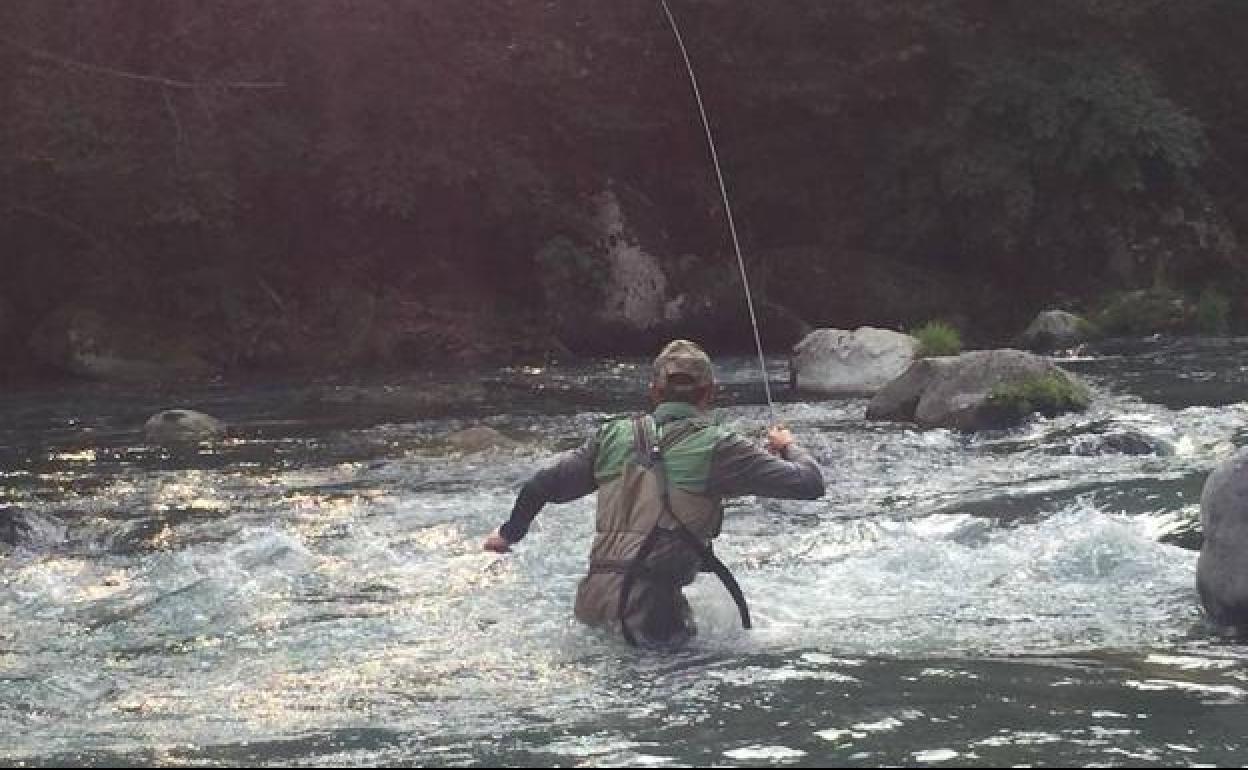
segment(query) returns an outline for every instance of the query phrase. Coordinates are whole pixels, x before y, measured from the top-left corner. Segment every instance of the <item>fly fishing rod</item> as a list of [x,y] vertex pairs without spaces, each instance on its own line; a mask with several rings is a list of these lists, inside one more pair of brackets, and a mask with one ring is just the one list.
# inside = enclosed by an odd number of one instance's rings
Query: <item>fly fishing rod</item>
[[775,410],[767,374],[766,364],[757,317],[748,280],[745,264],[713,135],[693,66],[675,18],[666,0],[660,0],[683,59],[701,119],[712,163],[714,168],[741,277],[758,357],[764,391],[772,423],[775,423]]

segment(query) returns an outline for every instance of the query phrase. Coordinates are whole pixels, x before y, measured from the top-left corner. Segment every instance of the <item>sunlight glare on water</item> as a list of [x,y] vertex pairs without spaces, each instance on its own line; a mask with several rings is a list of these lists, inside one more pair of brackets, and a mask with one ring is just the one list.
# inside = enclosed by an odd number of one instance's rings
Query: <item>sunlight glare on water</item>
[[[778,402],[775,412],[813,452],[824,469],[829,495],[817,501],[731,500],[717,552],[735,570],[754,611],[756,630],[740,630],[734,606],[717,581],[704,576],[688,590],[701,631],[692,647],[676,655],[648,656],[574,622],[570,609],[593,530],[593,498],[547,508],[511,556],[483,553],[480,540],[504,520],[525,477],[589,435],[601,417],[635,407],[646,367],[611,362],[582,368],[504,371],[499,376],[579,387],[589,403],[537,401],[476,415],[314,426],[279,412],[214,447],[181,455],[153,450],[122,431],[103,444],[74,439],[36,448],[36,433],[5,433],[4,504],[27,513],[27,541],[5,551],[0,586],[0,757],[13,763],[316,764],[988,764],[1230,761],[1243,740],[1224,726],[1248,716],[1248,669],[1242,649],[1214,638],[1202,624],[1194,583],[1199,492],[1205,474],[1234,448],[1248,427],[1246,404],[1163,406],[1123,390],[1114,368],[1088,375],[1097,397],[1089,413],[1034,421],[1016,431],[975,436],[864,421],[865,399]],[[718,419],[745,435],[761,436],[768,414],[751,389],[750,363],[742,358],[722,368],[726,394]],[[473,424],[487,424],[517,439],[515,446],[463,454],[440,437]],[[280,391],[229,395],[250,410],[287,400]]]

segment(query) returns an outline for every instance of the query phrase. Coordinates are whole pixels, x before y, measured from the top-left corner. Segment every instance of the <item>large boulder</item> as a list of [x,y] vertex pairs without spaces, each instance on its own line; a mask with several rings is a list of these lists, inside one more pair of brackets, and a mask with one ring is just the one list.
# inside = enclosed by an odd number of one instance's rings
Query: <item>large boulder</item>
[[31,351],[43,362],[68,373],[99,380],[140,381],[194,379],[212,374],[212,369],[187,343],[158,323],[135,320],[124,322],[109,314],[87,308],[67,306],[56,311],[37,326],[30,340]]
[[1202,492],[1200,517],[1203,534],[1203,543],[1197,565],[1197,586],[1205,611],[1215,624],[1240,634],[1248,632],[1248,448],[1243,448],[1220,465],[1207,479]]
[[1038,411],[1050,416],[1087,407],[1087,392],[1083,385],[1047,359],[1024,351],[1004,349],[970,352],[955,356],[919,359],[900,376],[877,393],[868,406],[866,418],[876,420],[913,421],[923,427],[938,427],[966,431],[1003,428],[1021,423],[1028,415]]
[[1059,310],[1049,310],[1040,312],[1020,336],[1018,343],[1030,351],[1043,352],[1072,347],[1086,341],[1088,337],[1089,323],[1081,317],[1070,312]]
[[909,335],[894,331],[870,327],[862,327],[853,331],[837,329],[818,329],[807,335],[796,345],[790,362],[791,382],[796,389],[803,392],[824,395],[869,395],[875,393],[902,374],[914,363],[918,347],[918,341]]
[[220,421],[204,413],[185,409],[173,409],[160,412],[151,417],[144,425],[144,433],[147,439],[154,443],[175,443],[208,441],[222,437],[225,432],[225,425]]

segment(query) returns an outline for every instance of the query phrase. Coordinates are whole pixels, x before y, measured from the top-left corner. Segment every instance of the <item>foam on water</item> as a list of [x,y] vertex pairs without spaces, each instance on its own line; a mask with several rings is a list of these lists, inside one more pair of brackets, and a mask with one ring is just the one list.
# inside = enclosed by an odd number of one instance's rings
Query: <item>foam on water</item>
[[[777,414],[819,458],[830,488],[818,502],[732,501],[717,550],[738,576],[754,611],[756,630],[741,631],[733,604],[715,579],[703,575],[688,592],[702,630],[691,650],[669,657],[646,656],[574,622],[570,610],[593,530],[593,498],[544,510],[527,540],[506,558],[481,552],[481,539],[507,517],[519,482],[590,432],[604,412],[498,414],[486,422],[521,439],[520,446],[473,455],[448,454],[437,438],[468,419],[397,422],[323,436],[246,439],[183,466],[137,447],[40,449],[46,480],[24,475],[8,500],[51,522],[49,540],[11,552],[0,576],[0,729],[12,742],[0,755],[14,761],[110,751],[131,761],[193,761],[214,746],[209,762],[254,759],[238,746],[263,741],[270,760],[365,764],[386,761],[631,764],[844,762],[936,764],[974,759],[972,752],[1042,750],[1052,741],[1093,750],[1111,737],[1089,730],[1090,710],[1044,730],[998,725],[969,711],[943,711],[994,684],[993,660],[1027,660],[1034,691],[1056,691],[1100,680],[1070,658],[1120,656],[1119,693],[1239,705],[1248,686],[1242,651],[1191,642],[1200,618],[1194,584],[1195,552],[1168,542],[1194,520],[1200,480],[1248,426],[1248,410],[1238,405],[1172,410],[1113,392],[1101,387],[1092,413],[1033,422],[1021,431],[972,437],[864,421],[865,399],[776,404]],[[1081,455],[1079,440],[1130,430],[1173,452]],[[747,404],[720,411],[726,425],[749,435],[760,432],[767,410]],[[621,388],[644,370],[626,366],[589,374],[588,381]],[[1189,740],[1176,735],[1135,752],[1165,760],[1186,749]],[[1136,712],[1115,700],[1100,705],[1101,718]],[[977,724],[955,744],[942,724]]]

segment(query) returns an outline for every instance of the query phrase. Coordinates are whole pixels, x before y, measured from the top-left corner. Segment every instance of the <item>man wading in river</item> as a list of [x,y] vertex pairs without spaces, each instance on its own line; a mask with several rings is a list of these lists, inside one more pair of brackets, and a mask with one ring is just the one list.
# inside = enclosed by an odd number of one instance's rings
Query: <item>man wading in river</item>
[[713,424],[705,415],[715,390],[710,358],[694,343],[679,339],[669,343],[655,359],[650,395],[655,407],[651,415],[609,419],[588,443],[537,474],[523,486],[508,521],[486,540],[485,549],[503,554],[525,536],[533,519],[547,502],[569,502],[597,490],[596,534],[590,553],[589,574],[579,583],[575,605],[576,618],[589,625],[613,629],[633,644],[660,647],[678,647],[697,633],[691,609],[681,590],[701,571],[714,571],[733,595],[745,626],[749,627],[749,613],[735,580],[711,550],[710,543],[720,532],[723,514],[721,498],[745,495],[810,500],[824,495],[822,474],[810,454],[796,445],[788,429],[771,427],[765,449]]

